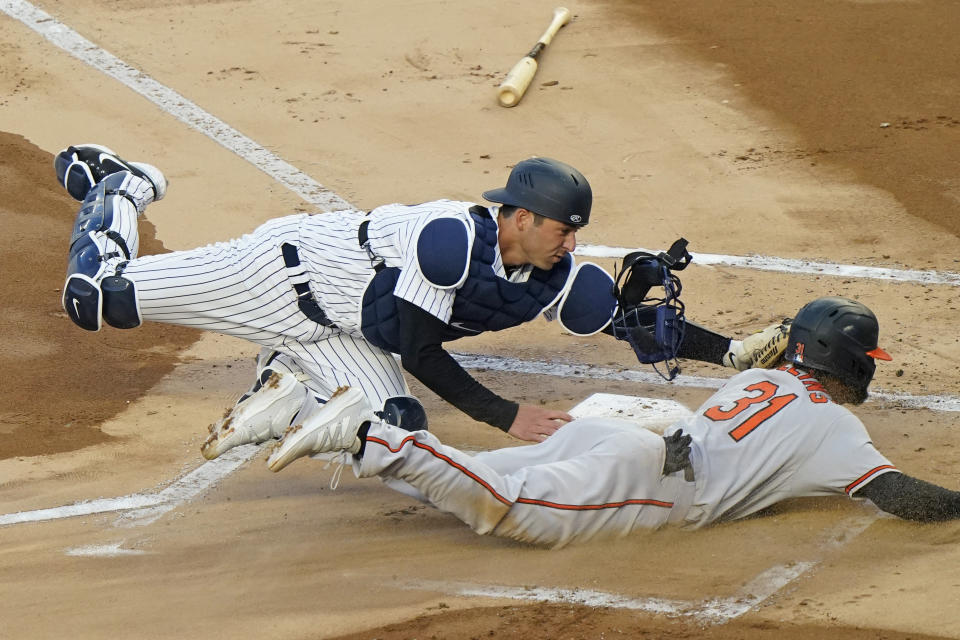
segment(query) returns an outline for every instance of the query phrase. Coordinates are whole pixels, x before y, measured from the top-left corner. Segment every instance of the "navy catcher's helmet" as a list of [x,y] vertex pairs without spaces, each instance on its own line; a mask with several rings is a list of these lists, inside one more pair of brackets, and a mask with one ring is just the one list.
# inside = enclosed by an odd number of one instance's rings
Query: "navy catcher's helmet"
[[809,302],[798,312],[791,325],[789,339],[785,353],[786,360],[795,364],[825,371],[856,388],[865,390],[872,379],[876,368],[875,359],[891,360],[890,356],[878,346],[879,323],[872,311],[862,303],[841,297],[822,297]]
[[523,208],[548,218],[578,227],[584,226],[588,223],[592,202],[592,190],[585,177],[576,169],[564,163],[549,158],[535,157],[517,163],[511,171],[505,187],[482,192],[483,198],[489,201]]

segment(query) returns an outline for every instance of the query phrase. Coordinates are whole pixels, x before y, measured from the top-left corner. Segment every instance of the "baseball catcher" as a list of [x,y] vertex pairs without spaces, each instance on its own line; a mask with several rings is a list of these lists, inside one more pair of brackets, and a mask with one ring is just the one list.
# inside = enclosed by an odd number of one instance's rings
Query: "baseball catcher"
[[[442,346],[453,340],[521,325],[543,315],[579,336],[605,331],[629,343],[646,363],[686,357],[743,368],[756,362],[750,340],[734,341],[684,321],[675,273],[689,258],[682,246],[659,256],[633,258],[619,288],[605,271],[591,263],[575,263],[576,232],[589,222],[593,193],[585,177],[572,166],[547,158],[525,159],[512,168],[505,186],[482,194],[493,206],[447,200],[412,205],[388,204],[369,211],[346,210],[320,215],[302,214],[273,219],[241,238],[196,249],[139,257],[137,221],[147,205],[163,198],[168,186],[162,172],[150,164],[125,161],[108,147],[87,144],[67,147],[54,158],[57,177],[69,193],[82,203],[74,224],[62,304],[74,324],[97,332],[104,323],[124,330],[155,320],[238,336],[262,346],[252,387],[212,429],[201,453],[210,460],[235,446],[277,438],[290,423],[302,421],[345,385],[361,390],[379,416],[409,431],[427,428],[424,406],[410,394],[403,370],[474,419],[499,428],[523,440],[539,441],[573,418],[565,412],[513,402],[494,393],[473,379]],[[646,293],[654,285],[667,288],[663,301],[653,302]]]

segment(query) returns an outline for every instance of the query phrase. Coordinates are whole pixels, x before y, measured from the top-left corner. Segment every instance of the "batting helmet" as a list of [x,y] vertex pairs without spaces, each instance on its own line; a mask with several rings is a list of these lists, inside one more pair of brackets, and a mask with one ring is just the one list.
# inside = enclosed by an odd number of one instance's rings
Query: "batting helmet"
[[872,311],[862,303],[841,297],[822,297],[807,303],[797,314],[790,327],[790,333],[785,355],[787,360],[796,364],[822,370],[859,389],[866,389],[873,377],[876,368],[875,359],[891,360],[890,356],[878,346],[879,323]]
[[508,178],[506,187],[487,191],[482,194],[487,201],[520,207],[546,217],[579,227],[584,226],[588,223],[592,202],[592,190],[585,177],[576,169],[564,163],[549,158],[535,157],[516,163]]

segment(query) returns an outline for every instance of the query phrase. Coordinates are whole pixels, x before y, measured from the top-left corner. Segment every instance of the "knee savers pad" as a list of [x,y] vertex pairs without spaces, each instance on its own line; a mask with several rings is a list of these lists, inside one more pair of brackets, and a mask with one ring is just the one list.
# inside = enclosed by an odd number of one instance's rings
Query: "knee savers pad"
[[142,324],[139,306],[139,301],[134,282],[121,276],[105,277],[101,282],[101,289],[103,296],[103,303],[102,314],[107,323],[116,328],[121,329],[135,328]]
[[408,431],[427,430],[428,424],[425,409],[417,399],[411,396],[397,396],[386,399],[383,410],[375,413],[384,421]]
[[142,324],[135,284],[122,276],[112,276],[103,278],[99,284],[92,278],[81,273],[70,274],[65,284],[62,302],[64,309],[72,321],[82,328],[91,331],[100,331],[102,318],[111,326],[122,329],[134,328]]

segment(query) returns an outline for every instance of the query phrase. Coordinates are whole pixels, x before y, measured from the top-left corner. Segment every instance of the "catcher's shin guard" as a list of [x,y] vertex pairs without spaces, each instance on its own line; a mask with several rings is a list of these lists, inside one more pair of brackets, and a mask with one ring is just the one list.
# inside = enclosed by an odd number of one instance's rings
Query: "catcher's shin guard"
[[129,172],[111,174],[91,189],[84,200],[75,222],[70,248],[67,275],[62,301],[63,308],[74,323],[87,330],[96,331],[101,328],[101,319],[118,328],[134,328],[142,323],[134,282],[122,277],[122,269],[126,262],[137,255],[139,240],[137,225],[139,209],[131,193],[141,191],[146,181]]

